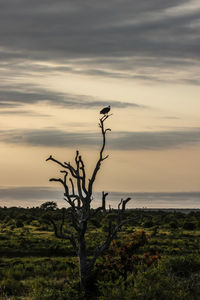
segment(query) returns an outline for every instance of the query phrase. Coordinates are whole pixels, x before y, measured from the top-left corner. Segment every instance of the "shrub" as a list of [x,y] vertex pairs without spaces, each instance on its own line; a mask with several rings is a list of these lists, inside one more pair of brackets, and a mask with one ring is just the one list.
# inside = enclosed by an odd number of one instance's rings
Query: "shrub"
[[145,228],[150,228],[154,226],[154,225],[152,221],[153,220],[148,220],[144,222],[143,225]]
[[169,223],[170,228],[173,229],[178,229],[178,223],[174,221],[173,221]]
[[20,228],[18,227],[24,227],[24,225],[22,221],[18,219],[16,222],[16,227]]
[[196,228],[196,224],[192,222],[185,222],[183,225],[183,229],[190,230],[195,230]]
[[5,294],[9,296],[12,295],[19,295],[23,293],[23,284],[21,282],[14,279],[6,278],[0,282],[0,293],[4,295],[6,295]]
[[36,227],[40,227],[40,223],[36,220],[34,220],[29,224],[32,226]]
[[182,277],[188,277],[193,273],[198,272],[200,268],[200,261],[199,257],[188,255],[189,256],[185,256],[173,257],[168,260],[166,264],[170,271],[171,272],[177,276]]
[[172,299],[181,300],[188,299],[188,295],[180,284],[171,274],[167,272],[164,264],[161,261],[158,266],[153,265],[149,268],[144,271],[141,267],[141,269],[136,276],[135,281],[133,292],[133,297],[129,299],[143,299],[148,300],[157,299],[168,300]]

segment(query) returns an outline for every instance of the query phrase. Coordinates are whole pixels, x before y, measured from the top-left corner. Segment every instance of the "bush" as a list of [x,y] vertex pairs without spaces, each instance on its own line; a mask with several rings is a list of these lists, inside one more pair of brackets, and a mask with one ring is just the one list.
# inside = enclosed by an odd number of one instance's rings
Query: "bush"
[[188,277],[193,273],[198,272],[200,269],[200,261],[199,257],[189,255],[187,256],[173,257],[168,260],[166,265],[170,269],[168,270],[177,276],[182,277]]
[[16,227],[20,228],[18,227],[24,227],[24,225],[22,221],[18,219],[16,222]]
[[178,229],[178,223],[174,221],[173,221],[169,223],[170,228],[173,229]]
[[185,222],[183,225],[183,229],[188,230],[195,230],[196,228],[196,224],[192,222]]
[[141,299],[150,300],[154,299],[171,300],[169,299],[178,300],[184,300],[188,299],[188,295],[181,284],[181,282],[178,282],[171,274],[167,272],[165,265],[161,261],[158,266],[153,265],[145,271],[141,269],[136,276],[135,281],[133,292],[133,297],[129,299]]
[[23,292],[23,288],[24,290],[23,284],[21,282],[14,279],[7,278],[7,279],[2,280],[0,283],[0,291],[1,295],[9,295],[7,296],[16,295],[21,295]]
[[32,285],[32,289],[30,295],[32,300],[62,300],[64,299],[69,300],[74,299],[72,300],[77,300],[86,299],[79,289],[79,285],[78,281],[71,281],[70,284],[65,284],[59,281],[55,280],[47,280],[42,277],[39,277],[34,281]]
[[40,223],[36,220],[34,220],[29,224],[32,226],[36,227],[40,227]]
[[153,220],[148,220],[143,223],[143,227],[148,228],[150,228],[154,226],[153,222],[151,221]]

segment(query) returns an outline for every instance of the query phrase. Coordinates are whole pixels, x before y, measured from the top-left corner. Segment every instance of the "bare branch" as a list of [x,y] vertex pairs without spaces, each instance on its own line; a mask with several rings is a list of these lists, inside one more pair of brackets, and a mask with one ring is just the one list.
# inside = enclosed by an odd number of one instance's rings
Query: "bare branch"
[[131,220],[132,219],[127,219],[123,221],[114,228],[114,230],[112,230],[112,220],[109,220],[109,230],[108,235],[105,241],[100,245],[95,248],[92,260],[90,262],[88,265],[88,268],[91,269],[92,269],[97,259],[105,250],[109,248],[111,242],[115,237],[118,231],[120,231],[120,230],[122,226],[123,225]]
[[74,235],[71,229],[69,227],[68,230],[68,235],[64,234],[63,231],[63,227],[65,219],[65,209],[62,209],[62,220],[60,225],[60,229],[59,238],[64,239],[66,239],[70,241],[73,247],[77,254],[77,248],[76,241],[74,237]]
[[69,163],[65,162],[64,161],[65,168],[68,168],[70,170],[71,174],[74,178],[77,178],[77,173],[73,166],[72,167],[69,161]]
[[66,169],[68,169],[73,177],[76,178],[78,177],[76,173],[76,170],[69,164],[71,163],[68,163],[64,162],[64,164],[57,160],[52,157],[52,155],[50,155],[49,158],[46,159],[46,161],[49,161],[50,160],[56,163]]
[[50,160],[60,165],[64,168],[67,168],[65,164],[63,164],[57,160],[52,157],[52,155],[50,155],[48,159],[45,160],[48,161]]
[[83,176],[80,176],[80,161],[79,156],[79,152],[77,149],[75,159],[76,165],[76,169],[77,181],[76,179],[78,193],[81,200],[83,200],[82,188],[81,183],[81,179],[83,179]]
[[126,205],[131,199],[129,196],[127,199],[123,200],[122,205],[122,212],[124,212],[126,207]]
[[66,197],[69,196],[69,189],[67,184],[66,183],[66,177],[64,182],[61,178],[55,179],[57,178],[52,178],[48,180],[52,182],[54,181],[55,182],[60,182],[63,186],[65,190],[65,195]]
[[72,232],[71,230],[68,235],[62,233],[62,231],[59,232],[56,224],[53,220],[54,219],[49,218],[49,220],[53,225],[54,229],[54,233],[57,238],[62,239],[69,240],[71,243],[76,253],[78,252],[77,249],[76,241]]
[[109,157],[109,155],[105,156],[103,159],[102,157],[102,161],[103,161]]
[[49,158],[46,159],[46,161],[51,160],[52,159],[52,155],[50,155]]
[[105,147],[106,141],[106,132],[111,130],[109,128],[105,129],[104,128],[104,124],[105,120],[111,115],[104,115],[100,120],[99,126],[100,126],[103,139],[102,147],[101,148],[99,158],[94,169],[91,179],[90,178],[88,188],[88,192],[89,198],[92,194],[92,191],[94,182],[97,174],[100,168],[101,164],[101,162],[107,158],[109,156],[107,156],[103,158],[103,152]]
[[118,213],[120,211],[120,207],[123,201],[123,199],[121,199],[120,203],[118,205]]
[[68,179],[70,180],[72,188],[72,195],[74,195],[75,194],[74,185],[72,178]]
[[[131,199],[129,196],[128,198],[124,200],[122,198],[118,206],[118,223],[113,230],[112,221],[111,217],[109,220],[109,224],[108,233],[106,240],[100,246],[96,247],[95,251],[94,252],[93,258],[90,263],[92,268],[96,261],[97,257],[101,255],[103,251],[107,249],[109,246],[111,242],[115,237],[118,231],[120,231],[120,230],[122,226],[123,225],[131,220],[132,219],[127,219],[122,221],[122,216],[125,210],[126,206],[126,205]],[[106,195],[103,191],[102,196],[102,202],[106,200],[105,199],[107,195],[107,192]],[[122,205],[122,207],[120,210],[120,206]],[[103,207],[103,204],[102,205]]]
[[104,193],[104,190],[102,193],[102,206],[99,207],[95,209],[94,213],[92,215],[93,218],[99,211],[104,211],[105,213],[106,209],[106,198],[108,194],[109,193]]
[[[121,199],[121,200],[118,206],[118,224],[120,224],[122,220],[122,216],[126,208],[126,204],[132,199],[129,197],[128,198],[124,200],[125,199]],[[121,204],[122,206],[120,210],[120,208]]]
[[86,179],[85,166],[84,164],[81,156],[79,156],[79,161],[81,165],[80,170],[81,168],[82,174],[82,187],[83,191],[87,196],[88,192],[86,188]]
[[68,177],[68,172],[64,170],[61,170],[60,172],[65,174],[64,177],[64,181],[66,185],[67,175]]
[[102,208],[105,212],[106,208],[106,198],[108,195],[108,193],[104,193],[104,190],[102,193]]

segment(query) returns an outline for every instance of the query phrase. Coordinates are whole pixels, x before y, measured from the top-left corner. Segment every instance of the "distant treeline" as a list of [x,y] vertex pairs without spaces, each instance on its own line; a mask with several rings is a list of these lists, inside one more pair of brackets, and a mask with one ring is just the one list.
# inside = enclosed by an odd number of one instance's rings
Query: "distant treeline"
[[[198,209],[195,210],[185,209],[176,210],[172,209],[128,209],[125,213],[127,217],[132,220],[126,225],[124,225],[125,228],[131,226],[140,226],[144,228],[150,228],[156,226],[166,225],[170,228],[180,228],[192,230],[200,228],[200,210]],[[40,207],[25,208],[19,207],[0,207],[0,222],[9,225],[7,226],[22,227],[25,225],[33,225],[37,227],[42,230],[53,230],[53,226],[49,220],[49,216],[56,221],[61,220],[62,216],[63,210],[65,210],[65,223],[71,222],[70,217],[69,209],[59,209],[54,202],[52,202],[54,205],[47,208],[43,205]],[[103,230],[106,231],[107,221],[107,216],[100,213],[92,219],[89,225],[93,228],[98,228],[102,227]],[[117,210],[113,210],[113,217],[117,214]]]

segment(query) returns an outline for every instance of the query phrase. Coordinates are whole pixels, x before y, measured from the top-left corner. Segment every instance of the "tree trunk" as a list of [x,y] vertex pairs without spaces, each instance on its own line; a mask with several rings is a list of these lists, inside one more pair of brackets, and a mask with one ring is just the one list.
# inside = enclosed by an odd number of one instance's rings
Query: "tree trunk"
[[86,282],[89,274],[88,273],[87,262],[86,247],[85,243],[85,239],[84,237],[80,237],[79,240],[79,248],[78,252],[79,266],[80,286],[81,290],[85,290],[86,288]]

